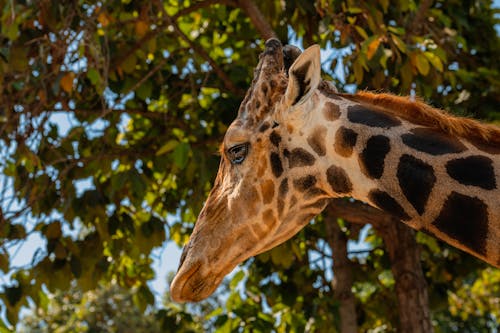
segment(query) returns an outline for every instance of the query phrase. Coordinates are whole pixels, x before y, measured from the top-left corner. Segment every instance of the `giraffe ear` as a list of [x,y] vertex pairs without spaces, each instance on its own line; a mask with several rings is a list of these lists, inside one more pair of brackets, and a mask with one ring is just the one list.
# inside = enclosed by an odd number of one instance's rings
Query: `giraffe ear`
[[320,46],[316,45],[313,45],[300,54],[291,66],[288,72],[289,74],[289,79],[287,89],[285,95],[286,102],[291,106],[294,106],[302,103],[308,99],[312,93],[318,86],[321,80]]

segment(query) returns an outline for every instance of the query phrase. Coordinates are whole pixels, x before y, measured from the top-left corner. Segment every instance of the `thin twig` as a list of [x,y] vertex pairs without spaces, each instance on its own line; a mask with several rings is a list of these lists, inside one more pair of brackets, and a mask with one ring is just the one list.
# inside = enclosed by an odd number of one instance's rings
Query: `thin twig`
[[214,5],[220,4],[228,6],[233,6],[233,7],[237,5],[235,1],[229,0],[205,0],[207,1],[203,1],[197,2],[190,6],[179,10],[177,13],[172,16],[172,19],[177,20],[179,17],[187,15],[200,9]]
[[251,0],[239,0],[238,3],[239,5],[247,15],[250,19],[256,29],[264,39],[275,38],[278,36],[267,21],[262,13],[255,3]]
[[175,34],[185,42],[189,45],[190,48],[204,59],[211,66],[213,70],[222,81],[226,89],[236,96],[243,96],[245,92],[241,89],[237,88],[232,81],[227,75],[209,55],[203,48],[189,39],[187,35],[182,32],[174,19],[170,16],[169,16],[160,0],[155,0],[155,2],[167,22],[173,29]]

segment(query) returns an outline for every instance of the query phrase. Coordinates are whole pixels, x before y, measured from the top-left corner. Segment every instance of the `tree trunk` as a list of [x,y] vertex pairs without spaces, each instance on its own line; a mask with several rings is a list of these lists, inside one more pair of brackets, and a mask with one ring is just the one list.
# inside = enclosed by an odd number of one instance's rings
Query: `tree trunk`
[[346,218],[349,222],[359,224],[371,224],[383,239],[391,260],[391,268],[395,281],[395,287],[398,303],[398,310],[400,317],[400,326],[398,332],[433,332],[430,315],[427,288],[420,261],[420,254],[415,237],[415,232],[399,220],[380,210],[359,202],[351,202],[344,199],[333,199],[326,211],[333,215]]
[[340,228],[337,222],[337,216],[334,215],[332,210],[329,205],[324,212],[327,241],[332,251],[334,278],[334,293],[335,297],[340,303],[340,331],[343,333],[354,333],[358,332],[355,304],[355,298],[352,292],[352,286],[353,282],[352,273],[351,262],[347,256],[347,238]]
[[395,281],[395,289],[398,301],[398,310],[400,318],[400,326],[398,331],[403,332],[433,332],[430,315],[428,299],[427,284],[424,277],[420,261],[420,252],[415,237],[415,231],[394,218],[392,223],[380,229],[380,234],[383,239],[391,260],[391,268]]

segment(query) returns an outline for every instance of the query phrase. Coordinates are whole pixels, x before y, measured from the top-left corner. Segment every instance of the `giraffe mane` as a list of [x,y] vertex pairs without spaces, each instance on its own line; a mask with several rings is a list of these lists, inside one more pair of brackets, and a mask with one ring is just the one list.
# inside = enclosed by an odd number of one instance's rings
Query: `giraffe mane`
[[481,142],[487,145],[500,145],[500,128],[493,125],[483,124],[476,120],[468,118],[454,116],[442,110],[430,106],[425,103],[419,98],[403,97],[385,93],[374,93],[365,91],[361,91],[354,94],[339,94],[340,96],[359,103],[375,106],[386,112],[391,113],[404,119],[414,123],[441,130],[451,135],[460,137],[477,142]]

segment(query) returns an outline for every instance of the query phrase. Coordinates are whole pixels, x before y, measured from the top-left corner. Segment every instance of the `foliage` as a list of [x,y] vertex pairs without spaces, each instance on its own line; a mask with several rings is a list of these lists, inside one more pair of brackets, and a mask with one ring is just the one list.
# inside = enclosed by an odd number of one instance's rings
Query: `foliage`
[[[44,310],[48,291],[64,298],[64,292],[76,287],[82,293],[98,288],[100,281],[115,281],[122,288],[141,291],[140,309],[154,304],[147,282],[153,277],[150,252],[168,240],[181,245],[185,244],[218,166],[217,146],[248,86],[263,43],[259,27],[238,1],[153,1],[113,0],[97,2],[82,0],[0,1],[0,169],[3,174],[0,195],[0,269],[11,278],[0,294],[9,324],[16,324],[21,307],[30,304]],[[283,41],[293,40],[306,46],[316,42],[331,55],[324,65],[325,73],[342,89],[367,88],[421,96],[436,106],[499,122],[500,71],[500,41],[494,29],[494,11],[489,0],[393,1],[260,1],[254,2]],[[333,300],[328,249],[322,224],[316,222],[291,241],[247,263],[243,291],[233,291],[227,300],[227,310],[208,311],[215,306],[195,310],[200,317],[212,311],[209,323],[224,330],[265,330],[275,326],[277,331],[334,330],[338,321],[337,306]],[[490,312],[489,322],[498,318],[497,305],[487,301],[495,289],[485,281],[493,280],[497,270],[483,270],[484,265],[425,236],[419,236],[437,325],[469,320]],[[360,327],[394,329],[397,322],[389,260],[378,236],[371,234],[368,240],[373,248],[364,258],[353,257]],[[34,235],[40,236],[44,244],[27,267],[13,267],[14,248]],[[176,308],[168,302],[164,310],[176,323],[194,321],[189,308]],[[465,302],[470,292],[477,296],[482,313],[472,311],[479,305]],[[478,320],[470,324],[484,327],[484,321]],[[9,325],[0,321],[0,331]]]
[[99,287],[94,290],[83,293],[75,288],[70,288],[68,293],[58,292],[44,300],[44,307],[39,307],[23,320],[24,328],[20,331],[29,332],[128,332],[160,332],[159,326],[153,315],[149,314],[145,315],[139,309],[134,306],[133,297],[134,293],[122,290],[115,285],[108,288]]
[[165,330],[174,330],[178,332],[189,332],[196,329],[198,325],[193,324],[194,320],[184,313],[183,321],[178,318],[179,309],[167,308],[160,310],[148,308],[146,313],[136,304],[146,305],[140,300],[143,296],[144,291],[139,289],[124,289],[113,283],[106,286],[99,285],[96,289],[84,292],[73,286],[66,292],[59,291],[54,294],[50,294],[43,301],[42,305],[32,309],[31,313],[24,317],[19,332],[30,332],[34,333],[53,332],[57,333],[72,332],[105,332],[109,333],[116,332],[124,333],[129,332],[152,332],[165,332]]

